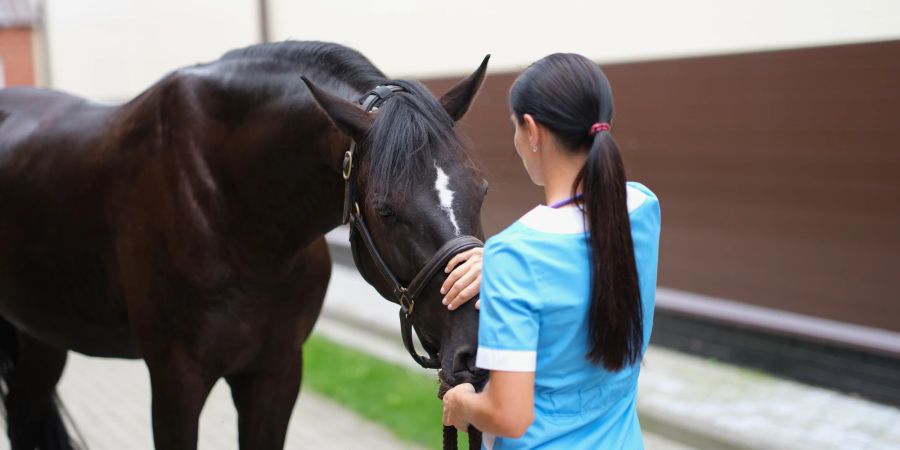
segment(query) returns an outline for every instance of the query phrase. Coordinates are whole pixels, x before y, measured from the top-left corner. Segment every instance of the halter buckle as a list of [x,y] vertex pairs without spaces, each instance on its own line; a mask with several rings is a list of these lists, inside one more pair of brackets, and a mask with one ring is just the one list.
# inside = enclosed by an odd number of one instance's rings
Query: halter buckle
[[349,180],[352,170],[353,158],[353,154],[351,150],[345,151],[342,167],[342,176],[345,181]]
[[401,309],[404,313],[407,318],[411,317],[414,309],[415,303],[414,301],[409,299],[408,297],[406,288],[401,288],[399,302]]

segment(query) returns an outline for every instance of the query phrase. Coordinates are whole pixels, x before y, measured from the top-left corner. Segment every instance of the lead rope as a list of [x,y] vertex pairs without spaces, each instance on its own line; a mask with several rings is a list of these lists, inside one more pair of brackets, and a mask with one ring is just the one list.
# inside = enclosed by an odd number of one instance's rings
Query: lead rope
[[482,446],[482,435],[481,431],[472,426],[470,426],[468,431],[469,435],[469,446],[470,450],[480,450]]
[[[443,450],[458,450],[458,440],[457,429],[452,426],[443,426]],[[470,425],[468,433],[469,435],[469,450],[481,450],[482,433],[473,426]]]
[[446,426],[446,424],[443,428],[443,450],[458,450],[458,440],[457,429],[452,426]]
[[[452,426],[443,426],[443,450],[458,450],[458,438],[457,429]],[[482,446],[482,432],[470,424],[468,429],[469,439],[469,450],[480,450]],[[439,390],[439,397],[441,400],[448,389],[443,384]]]

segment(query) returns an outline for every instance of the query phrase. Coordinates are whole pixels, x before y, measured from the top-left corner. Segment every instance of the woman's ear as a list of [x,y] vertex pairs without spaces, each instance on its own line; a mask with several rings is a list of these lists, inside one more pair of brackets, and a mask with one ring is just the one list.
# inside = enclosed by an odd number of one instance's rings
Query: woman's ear
[[532,151],[537,151],[540,147],[541,143],[540,129],[533,117],[529,114],[523,114],[523,125],[527,134],[530,146]]

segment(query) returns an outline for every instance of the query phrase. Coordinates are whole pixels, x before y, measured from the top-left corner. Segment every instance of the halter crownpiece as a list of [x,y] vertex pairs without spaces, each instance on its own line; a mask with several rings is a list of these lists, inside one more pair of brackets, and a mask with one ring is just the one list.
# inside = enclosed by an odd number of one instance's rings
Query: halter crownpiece
[[611,127],[609,123],[605,122],[597,122],[599,123],[594,123],[591,127],[589,131],[589,136],[593,136],[599,132],[604,131],[608,131]]
[[393,95],[394,93],[403,91],[404,90],[401,86],[393,85],[379,85],[368,92],[360,99],[360,103],[366,112],[370,112],[374,108],[379,107],[382,102]]

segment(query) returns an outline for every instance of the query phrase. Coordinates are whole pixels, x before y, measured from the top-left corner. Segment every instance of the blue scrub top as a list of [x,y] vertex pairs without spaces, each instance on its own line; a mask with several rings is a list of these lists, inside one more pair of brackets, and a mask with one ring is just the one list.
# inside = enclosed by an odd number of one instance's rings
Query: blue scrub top
[[[522,438],[510,439],[485,435],[483,447],[492,450],[521,449],[643,449],[643,444],[636,408],[637,383],[640,366],[635,365],[613,373],[585,358],[588,351],[588,314],[590,302],[590,259],[582,212],[574,206],[554,209],[541,205],[532,210],[508,228],[487,241],[484,252],[477,366],[489,370],[535,372],[535,420]],[[657,198],[647,187],[630,181],[627,185],[628,206],[643,308],[644,328],[644,352],[650,339],[655,301],[660,225],[660,208]]]

